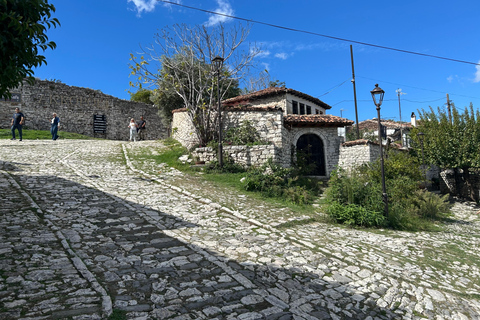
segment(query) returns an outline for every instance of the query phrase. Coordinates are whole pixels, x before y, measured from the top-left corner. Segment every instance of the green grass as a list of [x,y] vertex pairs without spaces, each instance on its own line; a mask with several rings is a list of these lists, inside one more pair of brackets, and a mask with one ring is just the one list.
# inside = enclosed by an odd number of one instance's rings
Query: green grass
[[[36,130],[22,129],[22,136],[23,140],[47,140],[45,139],[51,140],[52,138],[50,131],[46,130]],[[96,138],[75,133],[67,132],[63,131],[59,131],[58,134],[60,140],[65,139],[87,139],[91,140]],[[0,139],[4,139],[4,140],[12,138],[11,129],[0,129]],[[18,132],[19,131],[15,130],[15,134],[17,139],[19,139]]]

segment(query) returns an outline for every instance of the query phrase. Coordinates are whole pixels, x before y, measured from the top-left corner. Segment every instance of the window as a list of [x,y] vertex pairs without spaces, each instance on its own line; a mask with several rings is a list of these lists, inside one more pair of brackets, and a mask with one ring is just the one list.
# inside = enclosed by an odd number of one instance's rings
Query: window
[[304,115],[305,113],[305,105],[302,103],[300,103],[300,115]]
[[306,112],[308,114],[312,114],[311,106],[308,106],[307,104],[306,109],[307,107]]
[[292,113],[294,114],[298,114],[298,103],[297,101],[293,101],[292,99]]
[[315,109],[315,113],[318,114],[320,114],[318,109]]

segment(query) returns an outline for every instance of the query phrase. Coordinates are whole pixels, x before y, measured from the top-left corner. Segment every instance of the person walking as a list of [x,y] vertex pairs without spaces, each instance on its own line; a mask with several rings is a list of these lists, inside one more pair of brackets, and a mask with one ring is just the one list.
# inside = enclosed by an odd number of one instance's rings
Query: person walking
[[128,126],[128,127],[130,130],[130,139],[128,140],[132,141],[132,138],[134,142],[136,142],[136,138],[138,125],[136,123],[134,119],[135,118],[131,118],[131,120]]
[[20,111],[19,107],[15,108],[15,112],[13,115],[11,122],[11,126],[12,138],[11,140],[16,140],[15,133],[15,129],[19,130],[18,131],[19,137],[19,141],[22,141],[22,127],[24,123],[24,114],[20,112]]
[[51,120],[51,130],[52,140],[54,140],[54,141],[58,139],[58,134],[59,120],[60,122],[59,118],[56,113],[53,113],[53,116]]
[[144,140],[144,134],[146,126],[146,121],[142,115],[140,118],[140,120],[137,124],[138,126],[137,131],[139,139],[140,140]]

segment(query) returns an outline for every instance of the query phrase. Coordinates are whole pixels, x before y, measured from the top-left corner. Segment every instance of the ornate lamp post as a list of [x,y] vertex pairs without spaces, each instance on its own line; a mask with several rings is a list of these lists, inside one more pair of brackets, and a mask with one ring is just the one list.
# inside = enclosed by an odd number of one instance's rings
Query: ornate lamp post
[[[383,191],[382,195],[385,207],[384,212],[385,216],[388,216],[388,196],[386,192],[385,176],[384,167],[383,149],[381,131],[380,111],[380,107],[383,101],[384,94],[385,92],[376,84],[374,89],[371,92],[372,97],[375,105],[376,105],[378,124],[378,135],[380,151],[381,171],[382,183],[382,187]],[[378,102],[376,101],[378,97]]]
[[221,109],[220,86],[220,75],[222,68],[224,60],[225,59],[219,56],[216,56],[216,57],[212,59],[212,65],[217,74],[217,84],[218,92],[217,90],[218,108],[218,127],[219,125],[218,134],[218,162],[220,167],[222,168],[223,166],[223,156],[222,133],[222,126]]
[[427,171],[425,166],[424,155],[424,139],[425,135],[423,132],[419,132],[417,135],[417,136],[419,139],[421,145],[422,157],[422,164],[425,174],[424,172],[425,185],[425,189],[427,189]]

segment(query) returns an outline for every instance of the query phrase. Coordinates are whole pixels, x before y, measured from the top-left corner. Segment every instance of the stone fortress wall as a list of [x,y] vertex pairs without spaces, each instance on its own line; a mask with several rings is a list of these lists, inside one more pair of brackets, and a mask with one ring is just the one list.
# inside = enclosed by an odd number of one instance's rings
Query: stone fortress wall
[[137,122],[143,115],[147,122],[145,136],[146,140],[168,138],[168,128],[162,124],[162,120],[154,106],[148,104],[120,99],[104,94],[97,90],[66,85],[66,84],[43,80],[37,80],[33,86],[26,83],[12,91],[12,99],[8,101],[0,100],[0,128],[10,128],[11,119],[15,108],[19,107],[26,119],[25,129],[50,130],[50,122],[53,112],[57,113],[60,119],[60,136],[62,131],[72,132],[94,137],[116,140],[127,140],[129,136],[128,124],[133,116]]

